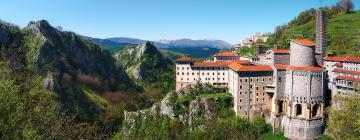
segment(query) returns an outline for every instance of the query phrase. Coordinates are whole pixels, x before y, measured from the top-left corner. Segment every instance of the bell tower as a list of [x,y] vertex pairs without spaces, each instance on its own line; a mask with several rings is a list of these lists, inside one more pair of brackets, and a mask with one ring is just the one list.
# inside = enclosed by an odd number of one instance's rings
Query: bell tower
[[322,62],[326,54],[327,46],[327,30],[326,32],[327,24],[327,16],[325,12],[322,8],[319,8],[316,15],[316,47],[315,51],[317,63],[320,65],[324,62]]

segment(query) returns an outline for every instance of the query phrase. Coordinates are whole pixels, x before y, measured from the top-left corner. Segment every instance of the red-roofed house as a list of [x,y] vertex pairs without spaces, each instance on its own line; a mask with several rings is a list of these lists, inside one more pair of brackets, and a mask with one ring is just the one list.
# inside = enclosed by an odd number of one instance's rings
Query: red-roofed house
[[324,58],[324,65],[327,71],[329,78],[329,85],[328,85],[331,91],[333,96],[337,94],[344,95],[348,95],[353,93],[357,90],[354,84],[358,84],[359,82],[360,81],[356,80],[360,78],[360,57],[343,57],[329,56]]
[[240,60],[240,55],[237,54],[233,52],[220,52],[214,55],[214,61],[221,61],[236,60]]

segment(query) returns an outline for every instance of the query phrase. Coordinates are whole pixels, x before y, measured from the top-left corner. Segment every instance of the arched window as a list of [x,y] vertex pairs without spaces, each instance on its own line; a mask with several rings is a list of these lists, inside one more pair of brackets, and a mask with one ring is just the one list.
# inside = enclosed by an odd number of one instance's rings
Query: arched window
[[312,117],[316,117],[320,115],[320,109],[319,104],[315,104],[312,108]]
[[295,112],[296,114],[294,115],[298,116],[302,115],[302,108],[300,104],[296,104],[295,107],[296,111]]
[[283,101],[279,101],[278,104],[278,111],[279,115],[281,113],[283,113]]

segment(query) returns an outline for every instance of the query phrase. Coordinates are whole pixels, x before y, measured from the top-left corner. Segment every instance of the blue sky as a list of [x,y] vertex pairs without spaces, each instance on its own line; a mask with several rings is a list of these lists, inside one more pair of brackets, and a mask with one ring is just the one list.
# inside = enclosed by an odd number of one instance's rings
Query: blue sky
[[[192,39],[220,39],[232,43],[237,43],[243,38],[250,35],[255,32],[272,32],[276,26],[286,23],[292,19],[305,9],[316,8],[320,6],[319,0],[219,0],[0,0],[0,19],[16,24],[22,27],[26,26],[29,21],[34,20],[46,19],[54,26],[62,26],[64,30],[69,30],[84,35],[101,38],[116,37],[129,37],[150,40],[191,38]],[[323,0],[323,5],[331,5],[335,4],[337,0]],[[360,5],[360,0],[353,0],[358,10]]]

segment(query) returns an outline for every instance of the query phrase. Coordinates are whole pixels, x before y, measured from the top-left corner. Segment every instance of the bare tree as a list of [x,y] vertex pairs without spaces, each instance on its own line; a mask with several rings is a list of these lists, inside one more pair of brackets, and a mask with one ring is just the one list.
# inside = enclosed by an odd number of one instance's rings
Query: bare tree
[[339,0],[336,5],[338,7],[347,12],[347,13],[353,11],[355,6],[354,7],[354,2],[353,4],[352,0]]

